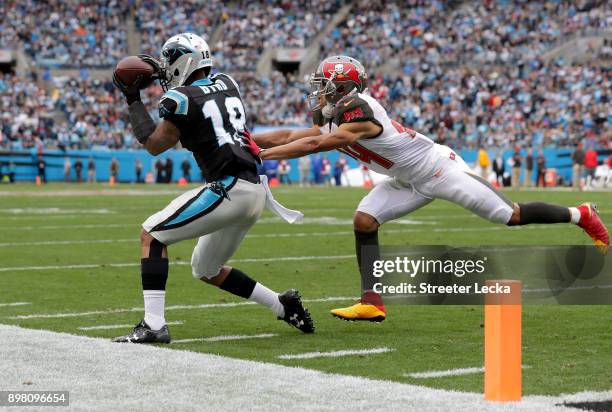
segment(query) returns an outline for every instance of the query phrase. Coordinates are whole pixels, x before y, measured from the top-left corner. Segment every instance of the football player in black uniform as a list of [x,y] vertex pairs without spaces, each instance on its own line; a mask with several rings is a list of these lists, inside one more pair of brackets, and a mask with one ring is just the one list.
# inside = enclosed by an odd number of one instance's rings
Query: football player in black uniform
[[139,57],[155,68],[157,77],[166,91],[159,102],[159,114],[162,121],[156,125],[140,100],[141,78],[137,79],[132,85],[124,85],[115,73],[113,80],[126,97],[129,108],[130,121],[136,138],[154,156],[174,147],[178,142],[192,152],[208,184],[189,191],[175,199],[164,209],[154,214],[144,222],[141,237],[141,271],[145,310],[145,317],[129,334],[115,338],[114,342],[155,343],[170,343],[170,338],[164,315],[165,290],[168,273],[168,245],[187,239],[198,239],[192,258],[192,272],[194,277],[234,294],[269,307],[279,318],[306,333],[314,332],[313,323],[308,311],[303,307],[298,291],[291,289],[279,295],[251,278],[240,270],[225,265],[237,248],[249,229],[258,219],[266,203],[274,202],[257,173],[255,157],[240,138],[245,129],[246,117],[238,85],[230,76],[221,73],[211,76],[212,60],[208,45],[203,39],[193,33],[184,33],[172,37],[163,45],[160,62],[145,54]]

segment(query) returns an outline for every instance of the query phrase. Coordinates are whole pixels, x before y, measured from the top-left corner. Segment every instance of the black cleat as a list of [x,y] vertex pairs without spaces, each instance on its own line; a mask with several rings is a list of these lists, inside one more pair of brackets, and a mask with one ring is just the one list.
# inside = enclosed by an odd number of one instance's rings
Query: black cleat
[[111,342],[132,343],[163,343],[167,344],[170,343],[171,339],[167,325],[164,325],[160,330],[152,330],[143,320],[138,324],[136,325],[131,333],[121,336],[113,338]]
[[305,333],[314,333],[315,329],[313,321],[308,310],[304,308],[298,291],[294,289],[290,289],[279,295],[279,300],[284,307],[285,314],[283,318],[278,317],[279,320],[283,320],[290,325],[295,327]]

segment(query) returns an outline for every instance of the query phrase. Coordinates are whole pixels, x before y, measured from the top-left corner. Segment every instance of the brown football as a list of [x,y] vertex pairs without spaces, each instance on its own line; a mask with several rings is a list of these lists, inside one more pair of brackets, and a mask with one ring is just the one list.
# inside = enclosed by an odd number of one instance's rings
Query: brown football
[[115,69],[115,71],[120,80],[126,85],[131,85],[137,79],[139,75],[143,75],[143,80],[139,88],[145,88],[149,86],[153,80],[152,77],[154,73],[154,68],[149,64],[140,59],[138,56],[129,56],[119,61]]

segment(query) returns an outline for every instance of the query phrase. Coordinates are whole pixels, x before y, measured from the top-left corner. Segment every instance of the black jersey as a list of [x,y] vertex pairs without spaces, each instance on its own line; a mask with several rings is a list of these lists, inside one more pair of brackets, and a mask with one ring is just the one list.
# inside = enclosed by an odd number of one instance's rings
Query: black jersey
[[245,172],[256,173],[256,162],[254,158],[243,145],[238,132],[245,129],[246,117],[238,86],[230,76],[220,73],[205,79],[198,80],[190,85],[173,88],[163,95],[159,103],[159,113],[160,117],[171,122],[177,126],[180,132],[180,141],[183,146],[192,152],[206,180],[210,182],[229,175],[235,176]]

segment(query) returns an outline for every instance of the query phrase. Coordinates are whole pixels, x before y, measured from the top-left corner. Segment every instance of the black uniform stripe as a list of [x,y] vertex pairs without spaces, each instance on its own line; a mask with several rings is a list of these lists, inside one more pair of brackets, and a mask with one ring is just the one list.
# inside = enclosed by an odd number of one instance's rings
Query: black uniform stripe
[[[174,213],[169,217],[151,229],[151,232],[173,229],[184,226],[208,214],[214,210],[223,202],[224,198],[222,196],[209,207],[203,211],[183,221],[166,226],[166,224],[177,217],[194,202],[207,190],[211,189],[207,186],[196,195],[190,199]],[[230,184],[225,189],[229,192],[234,186],[238,179],[234,178]]]

